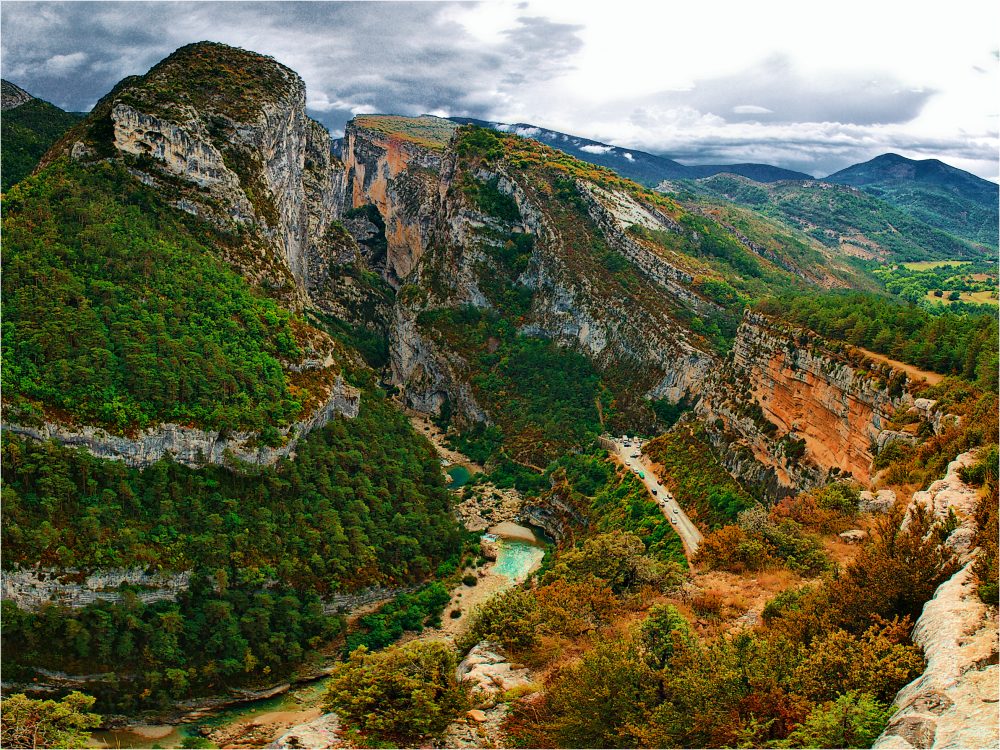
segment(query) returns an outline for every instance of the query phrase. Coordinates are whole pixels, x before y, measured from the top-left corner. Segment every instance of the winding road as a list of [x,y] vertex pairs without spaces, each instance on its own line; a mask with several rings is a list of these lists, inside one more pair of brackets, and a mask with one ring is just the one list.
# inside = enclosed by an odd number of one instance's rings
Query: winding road
[[[666,517],[671,523],[681,539],[688,559],[693,558],[704,537],[667,489],[661,485],[647,458],[642,453],[641,448],[636,447],[635,442],[630,440],[630,447],[625,447],[623,439],[605,437],[603,441],[617,460],[630,470],[643,472],[644,476],[641,480]],[[636,453],[640,455],[636,458],[631,458]]]

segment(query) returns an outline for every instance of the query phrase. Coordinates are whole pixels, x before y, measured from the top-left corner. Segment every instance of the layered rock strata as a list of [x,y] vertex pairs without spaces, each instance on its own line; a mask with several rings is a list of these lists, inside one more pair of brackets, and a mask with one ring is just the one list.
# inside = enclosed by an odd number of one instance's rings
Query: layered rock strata
[[[908,392],[906,376],[886,365],[870,362],[863,368],[823,346],[823,341],[802,331],[783,329],[759,314],[747,313],[738,331],[729,362],[713,377],[706,396],[696,405],[696,411],[707,422],[710,437],[729,471],[737,477],[762,485],[770,496],[779,496],[823,483],[832,477],[851,477],[864,484],[872,482],[872,461],[881,449],[893,441],[916,442],[916,423],[911,431],[890,429],[890,419],[902,408],[914,408],[914,400]],[[933,428],[942,421],[930,401],[914,413]]]
[[259,465],[271,465],[292,454],[299,441],[311,432],[324,426],[338,414],[352,419],[358,415],[360,404],[360,390],[345,383],[338,375],[324,404],[306,419],[278,429],[284,441],[282,445],[275,447],[261,445],[255,432],[234,432],[224,433],[169,423],[164,423],[141,431],[134,437],[113,434],[102,428],[88,425],[72,426],[49,422],[39,426],[4,424],[2,429],[38,440],[55,440],[65,445],[84,448],[97,457],[121,461],[132,467],[145,468],[169,454],[177,462],[193,467],[208,463],[221,464],[249,463]]

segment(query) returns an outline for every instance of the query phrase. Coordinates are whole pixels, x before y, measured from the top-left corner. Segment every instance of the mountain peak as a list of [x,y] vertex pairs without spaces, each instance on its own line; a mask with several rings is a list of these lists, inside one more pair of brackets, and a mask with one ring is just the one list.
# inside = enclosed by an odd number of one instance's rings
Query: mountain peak
[[304,84],[296,73],[269,56],[216,42],[202,41],[183,46],[149,70],[144,76],[138,77],[120,89],[119,98],[150,114],[176,114],[187,106],[202,112],[214,112],[240,122],[248,122],[256,119],[264,103],[304,98]]
[[0,111],[6,111],[22,105],[36,98],[26,91],[13,83],[4,79],[0,79]]

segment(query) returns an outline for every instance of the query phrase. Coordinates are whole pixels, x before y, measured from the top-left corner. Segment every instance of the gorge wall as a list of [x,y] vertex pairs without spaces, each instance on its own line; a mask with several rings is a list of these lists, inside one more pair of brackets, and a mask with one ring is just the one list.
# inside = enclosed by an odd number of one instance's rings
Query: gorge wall
[[[914,398],[908,393],[906,376],[887,365],[866,361],[849,362],[844,353],[831,350],[820,339],[801,330],[784,328],[756,313],[747,313],[738,331],[729,360],[713,378],[708,394],[695,407],[709,425],[709,433],[730,472],[739,478],[764,485],[769,495],[778,496],[819,484],[834,476],[851,477],[866,485],[872,481],[872,462],[877,451],[892,441],[915,442],[921,422],[941,424],[932,402]],[[920,418],[902,430],[890,429],[890,419],[900,407],[913,408]]]

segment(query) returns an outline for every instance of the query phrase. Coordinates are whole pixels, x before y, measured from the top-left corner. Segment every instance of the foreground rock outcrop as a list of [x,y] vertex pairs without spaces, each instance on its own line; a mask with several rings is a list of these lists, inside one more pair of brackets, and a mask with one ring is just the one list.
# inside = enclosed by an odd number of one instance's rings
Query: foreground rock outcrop
[[311,721],[291,727],[266,747],[276,749],[309,748],[316,750],[342,747],[346,745],[340,736],[341,728],[339,717],[333,713],[327,713]]
[[480,700],[499,697],[511,689],[532,687],[533,683],[530,671],[525,667],[517,667],[510,662],[501,645],[491,641],[482,641],[473,647],[458,666],[456,672],[459,682],[469,682],[473,696]]
[[899,709],[873,748],[996,748],[1000,742],[998,723],[998,683],[1000,679],[997,645],[998,622],[996,609],[985,605],[977,596],[977,587],[970,563],[938,588],[933,599],[926,604],[913,632],[913,641],[923,648],[927,665],[923,674],[900,691],[894,702]]
[[944,543],[955,551],[964,564],[958,572],[939,586],[932,599],[926,603],[913,631],[912,640],[923,649],[926,666],[922,675],[902,689],[893,702],[898,709],[884,732],[874,744],[875,748],[994,748],[1000,746],[1000,677],[997,608],[985,604],[978,595],[978,583],[973,572],[977,550],[972,547],[975,530],[974,513],[979,493],[962,481],[959,470],[975,462],[976,452],[968,452],[950,463],[945,477],[931,484],[928,489],[914,494],[911,506],[923,506],[938,520],[945,520],[953,513],[958,522]]

